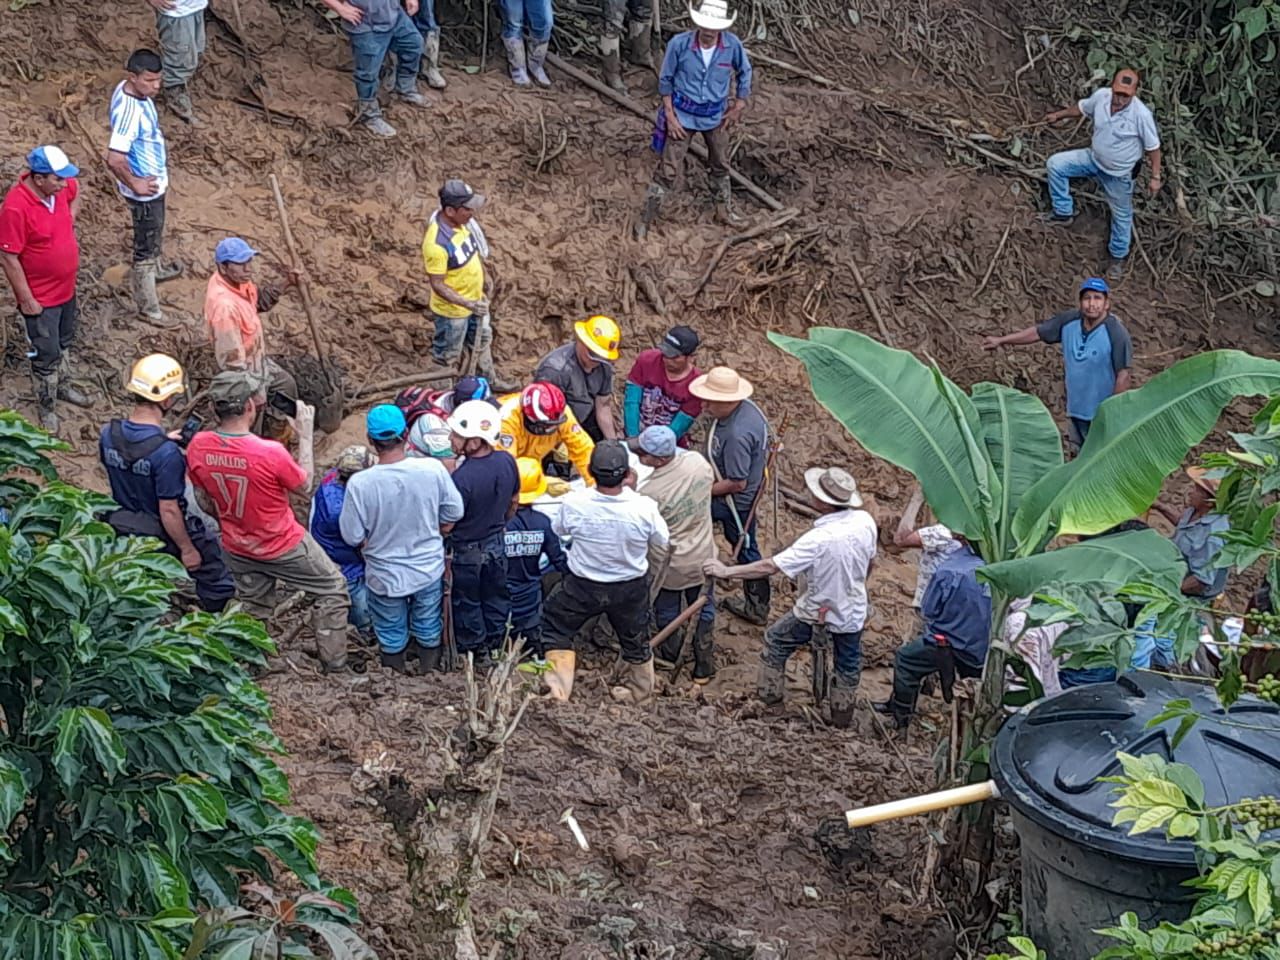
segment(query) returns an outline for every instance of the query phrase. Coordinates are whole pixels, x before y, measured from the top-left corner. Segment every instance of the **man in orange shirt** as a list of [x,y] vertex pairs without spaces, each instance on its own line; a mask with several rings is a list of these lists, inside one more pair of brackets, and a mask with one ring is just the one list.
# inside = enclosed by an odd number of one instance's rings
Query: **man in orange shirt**
[[282,286],[268,285],[260,288],[251,280],[251,262],[258,252],[240,237],[228,237],[219,242],[215,250],[216,270],[208,283],[204,310],[219,370],[245,370],[266,383],[269,393],[280,393],[296,401],[298,394],[295,378],[267,356],[260,313],[270,311],[285,292],[298,285],[298,275],[291,270]]

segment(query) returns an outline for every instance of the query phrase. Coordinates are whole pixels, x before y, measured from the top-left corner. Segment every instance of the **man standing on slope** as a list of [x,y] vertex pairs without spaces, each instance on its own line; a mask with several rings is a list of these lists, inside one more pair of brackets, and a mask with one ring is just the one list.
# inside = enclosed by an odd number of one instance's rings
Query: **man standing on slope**
[[1060,344],[1064,363],[1066,404],[1069,421],[1069,440],[1077,450],[1084,442],[1099,407],[1107,397],[1127,391],[1131,386],[1132,344],[1126,328],[1110,310],[1109,287],[1104,279],[1093,277],[1085,280],[1080,287],[1080,305],[1078,309],[1064,311],[1036,325],[1032,325],[1012,334],[984,338],[983,349],[994,350],[1006,345],[1027,345],[1039,342]]
[[[156,23],[163,68],[163,94],[165,102],[175,115],[189,124],[198,125],[187,86],[197,70],[206,45],[205,16],[208,0],[147,0],[156,12]],[[242,37],[242,42],[247,43],[250,38]]]
[[428,100],[416,87],[423,50],[423,36],[410,18],[419,11],[419,0],[384,0],[322,0],[325,6],[338,15],[349,37],[353,58],[353,79],[358,100],[356,120],[377,138],[393,138],[398,132],[384,119],[378,99],[379,76],[383,62],[389,52],[396,56],[394,91],[398,99],[413,106],[426,107]]

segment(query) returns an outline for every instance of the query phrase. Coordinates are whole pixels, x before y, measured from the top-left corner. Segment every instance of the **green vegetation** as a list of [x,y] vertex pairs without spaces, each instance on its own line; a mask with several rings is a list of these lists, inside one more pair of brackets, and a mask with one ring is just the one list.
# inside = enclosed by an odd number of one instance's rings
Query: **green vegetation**
[[[60,481],[46,455],[64,447],[11,412],[0,413],[0,706],[0,943],[20,944],[23,960],[192,960],[203,955],[235,960],[261,956],[368,958],[374,955],[349,929],[356,907],[348,891],[324,888],[315,866],[319,835],[311,821],[281,811],[289,796],[286,778],[271,757],[283,748],[271,729],[267,698],[245,671],[274,649],[260,623],[242,614],[172,616],[169,599],[183,567],[145,538],[120,539],[94,516],[111,501]],[[250,914],[239,905],[242,883],[272,881],[280,865],[283,883],[312,892],[291,902],[286,916]],[[249,890],[270,903],[280,901],[259,882]]]

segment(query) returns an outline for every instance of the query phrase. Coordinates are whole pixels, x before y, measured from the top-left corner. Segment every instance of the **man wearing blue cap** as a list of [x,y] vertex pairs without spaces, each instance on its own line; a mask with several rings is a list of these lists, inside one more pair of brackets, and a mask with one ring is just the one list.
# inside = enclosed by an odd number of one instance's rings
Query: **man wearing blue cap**
[[412,648],[421,674],[438,669],[441,659],[444,539],[464,513],[463,501],[444,466],[434,458],[407,458],[405,447],[407,428],[403,412],[391,403],[372,407],[365,420],[368,439],[378,456],[378,464],[351,477],[339,521],[341,535],[347,543],[363,552],[369,608],[384,667],[404,673],[411,635],[416,642]]
[[77,175],[79,171],[62,150],[52,145],[36,147],[27,157],[28,172],[21,175],[17,184],[6,194],[0,208],[0,265],[14,294],[31,345],[32,374],[41,426],[54,433],[59,428],[54,404],[58,398],[86,408],[91,401],[71,383],[67,353],[75,334],[77,317],[76,278],[80,256],[74,226],[79,203]]
[[1126,391],[1131,387],[1132,344],[1127,330],[1110,309],[1109,287],[1103,278],[1090,277],[1081,284],[1079,309],[1064,311],[1042,322],[1008,335],[984,338],[983,349],[994,350],[1007,345],[1028,345],[1036,343],[1060,344],[1064,361],[1066,404],[1069,421],[1068,440],[1076,451],[1082,445],[1100,406],[1107,397]]
[[204,310],[218,368],[245,370],[266,382],[269,392],[278,392],[292,399],[297,399],[297,387],[293,376],[267,357],[260,313],[271,310],[283,294],[298,284],[298,273],[290,270],[283,284],[258,287],[252,280],[251,262],[259,253],[240,237],[227,237],[217,244],[214,257],[216,268],[208,283]]

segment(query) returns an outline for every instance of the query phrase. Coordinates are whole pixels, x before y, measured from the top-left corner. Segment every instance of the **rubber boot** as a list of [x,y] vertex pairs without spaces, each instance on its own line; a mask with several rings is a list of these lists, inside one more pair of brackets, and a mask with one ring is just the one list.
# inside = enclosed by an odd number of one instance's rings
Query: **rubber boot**
[[428,87],[435,89],[445,89],[446,81],[439,69],[440,36],[439,31],[433,31],[424,35],[424,42],[420,73],[425,77]]
[[157,260],[156,282],[161,283],[173,280],[181,276],[183,272],[183,268],[182,264],[176,261],[165,263]]
[[163,93],[164,102],[178,118],[193,126],[200,126],[200,122],[196,116],[188,90],[185,84],[182,84],[164,88]]
[[684,645],[685,629],[683,625],[664,640],[654,650],[654,657],[665,667],[674,667],[678,662]]
[[852,721],[855,707],[857,686],[839,683],[838,677],[830,692],[830,712],[832,725],[838,728],[844,729],[849,727]]
[[900,729],[905,729],[909,725],[912,709],[910,705],[901,704],[892,695],[888,701],[874,702],[871,706],[876,713],[891,717],[895,726]]
[[637,21],[633,19],[629,25],[626,55],[629,62],[635,65],[652,71],[654,69],[652,57],[652,32],[650,20]]
[[415,647],[415,652],[418,663],[417,672],[421,676],[440,671],[443,652],[443,644],[438,644],[430,648],[417,643]]
[[530,80],[527,68],[525,45],[522,37],[503,38],[503,43],[506,51],[511,79],[515,85],[522,87],[529,86]]
[[545,70],[545,64],[549,43],[545,41],[529,43],[528,48],[528,68],[531,78],[539,85],[545,87],[551,87],[551,81]]
[[397,653],[391,654],[384,651],[380,651],[380,663],[383,668],[391,670],[397,673],[404,674],[407,672],[406,663],[406,654],[403,650]]
[[609,693],[616,701],[638,705],[647,701],[652,697],[655,684],[654,660],[651,657],[643,663],[624,663],[620,685],[612,686]]
[[367,101],[359,101],[357,109],[356,122],[366,128],[373,136],[384,139],[394,138],[397,134],[396,130],[383,118],[379,102],[375,99]]
[[696,625],[693,640],[694,668],[692,678],[695,684],[703,685],[709,682],[715,675],[713,631],[714,622],[699,620]]
[[622,78],[620,52],[620,40],[616,37],[603,37],[601,41],[601,48],[603,71],[606,83],[617,92],[624,95],[628,93],[626,85]]
[[552,669],[543,675],[550,698],[561,701],[569,700],[573,689],[576,654],[573,650],[557,650],[546,651],[546,660]]
[[635,223],[634,235],[637,240],[645,240],[649,228],[659,214],[661,203],[666,191],[660,184],[650,183],[646,191],[644,202],[639,220]]
[[59,421],[56,412],[56,402],[59,378],[57,372],[46,374],[39,374],[32,370],[32,378],[36,401],[39,424],[41,428],[52,434],[56,434],[59,427]]
[[92,406],[92,400],[77,388],[72,381],[72,377],[68,355],[64,352],[59,360],[57,389],[56,398],[82,408],[88,408]]
[[160,306],[156,288],[158,264],[155,259],[134,263],[131,278],[132,293],[139,313],[153,322],[163,322],[165,318]]
[[757,688],[757,696],[764,704],[772,706],[781,704],[783,700],[785,687],[785,668],[771,665],[762,661],[758,677]]
[[742,220],[733,209],[732,200],[731,179],[727,177],[720,177],[712,181],[712,188],[716,222],[726,225],[735,225],[740,224]]
[[733,597],[726,600],[724,604],[725,609],[741,619],[757,625],[766,625],[769,611],[770,589],[768,579],[744,580],[742,598]]

